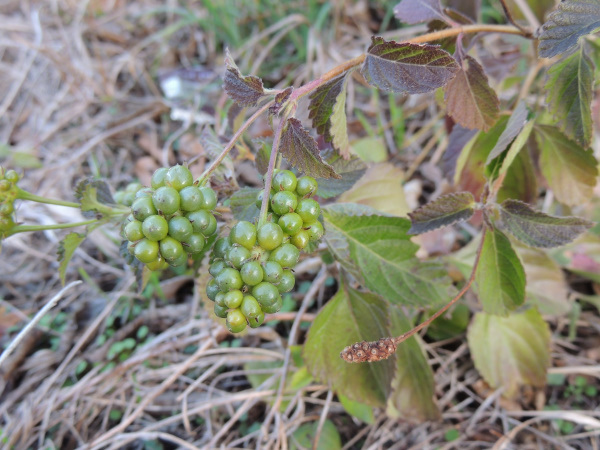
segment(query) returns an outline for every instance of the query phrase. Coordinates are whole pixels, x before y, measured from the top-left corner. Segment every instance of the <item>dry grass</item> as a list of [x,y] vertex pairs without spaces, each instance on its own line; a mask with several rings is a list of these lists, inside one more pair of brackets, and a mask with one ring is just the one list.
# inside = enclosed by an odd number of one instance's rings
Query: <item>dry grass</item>
[[[499,448],[598,448],[600,417],[597,398],[579,411],[557,396],[558,411],[535,411],[562,391],[524,392],[522,401],[512,403],[486,388],[472,365],[463,337],[428,345],[428,354],[435,376],[442,420],[417,425],[388,418],[377,410],[375,423],[367,426],[349,417],[328,387],[314,383],[296,390],[284,389],[293,372],[290,346],[302,342],[301,320],[310,321],[315,315],[305,309],[315,297],[320,305],[328,299],[324,283],[333,268],[324,266],[319,257],[303,261],[296,274],[314,282],[306,294],[298,296],[299,312],[278,314],[283,325],[252,330],[241,340],[235,340],[203,310],[199,294],[204,280],[178,276],[159,283],[168,302],[155,295],[136,295],[133,275],[118,256],[118,229],[95,232],[74,257],[67,279],[83,278],[85,282],[68,290],[50,316],[63,312],[61,328],[42,324],[29,333],[2,367],[0,383],[0,424],[3,448],[144,448],[144,442],[161,442],[167,448],[287,448],[294,431],[304,422],[331,419],[341,433],[345,448]],[[24,187],[43,196],[72,199],[72,186],[85,175],[104,176],[112,186],[122,186],[134,176],[145,182],[156,167],[200,155],[194,170],[202,171],[203,155],[197,140],[201,126],[193,117],[200,107],[203,115],[199,122],[213,120],[217,128],[222,127],[218,109],[225,101],[218,88],[222,51],[216,31],[192,25],[189,17],[175,13],[181,2],[148,0],[30,1],[5,0],[0,9],[0,141],[12,149],[4,163],[29,162]],[[54,257],[62,232],[48,232],[14,236],[4,242],[0,262],[0,338],[6,344],[8,327],[26,321],[61,289]],[[309,29],[305,63],[271,75],[301,84],[363,50],[374,25],[365,1],[333,2],[334,30]],[[411,174],[427,156],[438,162],[444,148],[434,106],[413,98],[406,100],[407,135],[402,155],[395,154]],[[595,340],[591,349],[583,337],[571,342],[559,339],[568,323],[555,320],[554,361],[562,364],[554,371],[600,377],[597,335],[600,323],[596,314],[585,312],[577,324],[578,335]],[[243,68],[255,73],[268,61],[270,51],[307,20],[302,14],[291,14],[257,29],[243,46],[232,49]],[[55,223],[79,219],[69,208],[23,204],[17,214],[26,223]],[[180,68],[187,68],[193,94],[185,101],[166,101],[157,80]],[[141,342],[129,358],[107,366],[112,344],[134,336],[145,325],[153,338]],[[552,421],[563,418],[577,424],[572,435],[558,436]],[[195,17],[206,18],[205,2],[188,2]],[[377,117],[377,107],[370,101],[360,105],[369,117]],[[387,144],[396,150],[388,123],[382,122]],[[459,439],[446,443],[445,432],[457,428]],[[349,90],[350,108],[364,101]],[[257,136],[265,132],[267,124],[259,123],[251,131]],[[247,379],[260,374],[260,384],[253,388]],[[169,119],[175,111],[187,118],[181,122]],[[350,117],[350,130],[358,128],[358,121]],[[118,317],[112,327],[106,324],[109,317]],[[254,422],[262,425],[254,430],[247,427]],[[88,369],[78,373],[83,361]]]

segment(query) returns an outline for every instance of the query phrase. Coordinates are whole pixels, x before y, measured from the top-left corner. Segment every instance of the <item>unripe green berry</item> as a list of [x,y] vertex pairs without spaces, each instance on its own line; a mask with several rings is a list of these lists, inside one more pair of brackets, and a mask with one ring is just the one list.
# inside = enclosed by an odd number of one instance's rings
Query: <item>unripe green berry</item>
[[202,252],[206,243],[206,238],[200,233],[193,233],[190,237],[183,242],[184,248],[188,253],[192,254],[196,254]]
[[250,295],[244,296],[241,304],[240,309],[246,318],[249,319],[259,316],[262,312],[261,306],[258,302],[254,297]]
[[231,246],[231,245],[228,238],[218,238],[213,247],[213,258],[220,258],[224,259],[226,255],[227,252]]
[[159,241],[163,239],[167,236],[168,232],[168,224],[166,220],[163,216],[157,215],[153,215],[145,219],[142,224],[142,231],[145,237],[153,241]]
[[199,211],[190,212],[185,215],[192,224],[195,233],[201,233],[205,236],[208,237],[215,233],[217,226],[217,222],[215,218],[211,212],[204,210],[197,210]]
[[299,256],[299,250],[293,245],[289,243],[285,243],[273,251],[269,259],[280,264],[282,268],[293,268],[297,264]]
[[204,198],[202,193],[200,189],[196,186],[187,186],[180,191],[180,206],[181,210],[186,211],[196,211],[200,209],[204,202]]
[[303,176],[298,179],[296,189],[297,194],[301,197],[309,197],[316,193],[318,186],[317,181],[313,177],[307,176]]
[[323,225],[319,221],[315,221],[311,223],[305,223],[304,227],[307,232],[309,236],[310,241],[314,242],[319,240],[323,236],[324,232]]
[[268,282],[273,283],[277,283],[280,281],[283,271],[282,267],[279,263],[272,261],[267,261],[263,267],[263,279]]
[[199,189],[202,191],[203,199],[202,209],[209,210],[215,210],[217,203],[217,197],[214,191],[209,187],[203,187]]
[[2,179],[1,181],[0,179],[0,190],[1,192],[5,192],[9,190],[11,186],[11,183],[7,180]]
[[255,286],[263,280],[263,269],[258,261],[249,261],[244,264],[241,268],[240,273],[242,279],[245,284],[249,286]]
[[310,241],[308,232],[304,230],[300,230],[300,231],[295,234],[295,235],[291,237],[290,242],[292,244],[298,248],[299,250],[303,250],[308,245],[309,241]]
[[303,220],[297,213],[293,212],[282,215],[279,219],[278,223],[282,230],[286,233],[290,235],[294,235],[299,232],[303,225]]
[[217,317],[222,318],[227,318],[228,314],[228,310],[227,307],[218,305],[219,304],[215,303],[214,308],[214,312]]
[[299,201],[295,211],[302,219],[305,222],[312,222],[318,219],[320,212],[320,207],[318,203],[313,199],[303,199]]
[[226,325],[228,329],[231,333],[238,333],[244,330],[247,326],[245,317],[239,309],[232,309],[227,314]]
[[181,216],[174,216],[168,221],[168,225],[169,229],[168,234],[176,240],[181,242],[185,241],[191,237],[194,231],[192,225],[189,220],[185,217]]
[[135,193],[133,192],[129,192],[125,191],[123,196],[122,203],[123,205],[128,206],[132,206],[132,205],[135,200]]
[[167,268],[168,264],[159,254],[158,258],[156,261],[146,264],[146,266],[149,270],[154,271],[162,270]]
[[143,186],[141,183],[137,182],[134,182],[130,183],[126,186],[125,191],[128,193],[132,193],[135,195],[139,190],[143,188]]
[[156,190],[152,197],[153,203],[156,209],[166,215],[171,215],[178,211],[180,206],[180,197],[178,191],[172,187],[167,186],[163,186]]
[[188,261],[188,257],[186,253],[182,252],[178,257],[171,261],[168,261],[168,264],[173,267],[178,267],[186,265]]
[[263,305],[262,308],[264,313],[274,314],[280,310],[283,302],[281,297],[279,297],[273,304],[269,305]]
[[280,293],[284,293],[288,292],[292,290],[295,284],[295,277],[291,270],[284,270],[280,282],[276,285]]
[[137,259],[143,263],[147,264],[156,261],[158,258],[159,246],[157,242],[151,241],[147,239],[141,239],[135,246],[134,251],[134,255]]
[[263,249],[268,250],[272,250],[276,248],[281,245],[283,238],[283,231],[281,227],[277,224],[270,222],[268,222],[261,226],[257,233],[257,237],[258,243]]
[[142,222],[136,220],[126,224],[123,230],[124,231],[124,235],[128,241],[137,241],[144,238],[144,234],[142,228]]
[[231,290],[238,289],[242,289],[243,283],[239,271],[235,269],[230,268],[226,268],[220,272],[216,279],[222,292],[227,292]]
[[184,253],[183,248],[181,243],[175,239],[169,236],[168,236],[163,239],[159,243],[161,255],[167,262],[171,263],[181,257]]
[[228,262],[232,265],[237,269],[240,269],[245,262],[251,259],[251,253],[247,248],[240,246],[236,244],[231,247],[227,252],[226,258]]
[[252,328],[257,328],[261,326],[264,322],[265,318],[265,314],[261,311],[262,312],[258,315],[254,317],[250,318],[247,319],[248,323],[248,325]]
[[209,299],[213,301],[215,301],[216,296],[220,291],[218,284],[214,278],[212,278],[208,283],[206,287],[206,294]]
[[289,191],[282,191],[274,194],[271,203],[271,207],[274,212],[280,216],[294,211],[296,207],[298,202],[297,198],[295,194]]
[[170,186],[178,191],[182,190],[184,188],[193,184],[193,176],[191,172],[187,167],[179,165],[175,165],[168,170],[165,176],[164,181],[166,186]]
[[165,177],[168,171],[168,168],[167,168],[161,167],[163,168],[158,168],[153,174],[151,178],[151,187],[156,190],[157,189],[165,185],[164,180],[165,182]]
[[225,305],[230,309],[234,309],[239,307],[242,303],[243,298],[243,294],[240,290],[236,289],[230,291],[225,294],[224,299]]
[[153,202],[151,197],[140,197],[140,198],[136,198],[131,207],[132,213],[135,218],[140,221],[144,221],[147,217],[158,214]]
[[281,300],[280,294],[277,288],[272,284],[268,282],[262,282],[252,288],[252,296],[256,298],[256,299],[262,307],[264,312],[265,308],[274,304],[279,300]]
[[11,169],[6,172],[4,178],[9,182],[13,184],[15,184],[19,181],[19,177],[18,173],[14,170]]
[[257,233],[256,228],[253,224],[247,221],[240,221],[232,228],[229,236],[229,240],[231,244],[237,244],[242,246],[249,250],[253,248],[256,242],[257,237]]
[[297,179],[294,173],[288,170],[280,170],[273,178],[273,185],[276,191],[281,191],[285,190],[293,192],[296,190],[297,183]]
[[0,205],[0,215],[7,216],[11,215],[14,211],[14,204],[11,202],[7,202]]

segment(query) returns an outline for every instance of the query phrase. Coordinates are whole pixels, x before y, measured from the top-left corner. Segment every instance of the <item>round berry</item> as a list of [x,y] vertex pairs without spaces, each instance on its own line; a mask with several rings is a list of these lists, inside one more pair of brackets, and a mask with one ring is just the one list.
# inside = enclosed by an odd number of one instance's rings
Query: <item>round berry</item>
[[209,187],[203,187],[199,189],[201,190],[203,197],[203,203],[201,208],[207,210],[215,210],[217,203],[217,197],[214,191]]
[[135,199],[131,207],[132,213],[135,219],[142,221],[148,217],[157,214],[157,210],[156,210],[150,197],[142,197]]
[[285,214],[280,217],[278,222],[282,230],[286,233],[290,235],[294,235],[299,232],[303,225],[303,221],[297,213],[293,212]]
[[226,325],[228,329],[231,333],[238,333],[244,330],[247,326],[245,317],[239,309],[233,309],[227,313]]
[[0,231],[8,231],[12,229],[15,224],[11,216],[0,216]]
[[217,260],[211,264],[210,269],[209,267],[209,272],[212,276],[216,278],[220,272],[224,269],[228,267],[224,260]]
[[257,328],[261,326],[264,322],[265,316],[264,312],[261,312],[258,316],[250,318],[247,319],[248,323],[251,328]]
[[263,279],[268,282],[273,283],[277,283],[280,281],[283,271],[282,267],[279,263],[272,261],[268,261],[264,264],[263,273]]
[[162,168],[158,168],[153,174],[151,178],[151,186],[153,189],[157,189],[163,186],[165,186],[165,177],[169,169],[164,167]]
[[125,191],[128,193],[132,193],[135,195],[136,192],[143,188],[143,185],[141,183],[137,182],[133,182],[131,183],[130,183],[126,186]]
[[244,296],[241,304],[240,309],[246,318],[250,319],[259,316],[262,312],[261,307],[257,300],[251,295]]
[[228,238],[219,238],[215,243],[213,249],[213,258],[225,258],[227,252],[231,246],[229,242]]
[[265,306],[262,307],[264,313],[267,313],[272,314],[277,312],[281,309],[282,305],[282,299],[280,296],[275,303]]
[[307,232],[309,236],[310,241],[317,241],[322,237],[324,233],[324,229],[322,224],[318,221],[315,221],[311,223],[305,223],[305,229]]
[[251,259],[259,262],[262,263],[267,262],[271,252],[267,250],[266,250],[259,246],[255,246],[251,251]]
[[168,234],[169,229],[168,224],[166,220],[163,216],[157,215],[153,215],[145,219],[142,224],[142,231],[145,237],[153,241],[159,241],[165,238]]
[[216,232],[217,226],[217,222],[214,216],[209,211],[204,210],[200,210],[191,212],[185,215],[192,224],[195,233],[201,233],[206,237],[210,236]]
[[300,250],[303,250],[308,245],[309,241],[309,236],[308,232],[304,230],[301,230],[293,236],[291,237],[290,242]]
[[180,206],[180,197],[178,191],[172,187],[167,186],[163,186],[156,190],[152,197],[153,203],[156,209],[166,215],[171,215],[178,211]]
[[122,203],[123,205],[128,206],[132,206],[132,205],[135,200],[135,193],[133,192],[129,192],[125,191],[123,196]]
[[270,260],[278,263],[284,268],[292,268],[297,264],[299,256],[299,250],[293,245],[289,243],[286,243],[276,249],[271,253]]
[[313,177],[307,176],[303,176],[298,179],[296,189],[297,194],[301,197],[309,197],[316,193],[318,186],[317,181]]
[[232,265],[237,269],[240,269],[245,262],[251,259],[251,255],[250,251],[246,248],[238,245],[233,245],[227,252],[226,258],[228,262]]
[[142,222],[138,221],[139,220],[134,220],[134,221],[127,223],[124,228],[124,235],[128,241],[137,241],[144,238],[144,234],[142,230]]
[[279,300],[281,300],[280,294],[277,288],[272,284],[268,282],[262,282],[252,288],[252,294],[263,308],[270,306],[274,304]]
[[182,242],[186,251],[191,254],[196,254],[202,252],[206,243],[205,237],[200,233],[193,233],[189,238]]
[[281,215],[294,211],[297,205],[297,198],[295,194],[289,191],[282,191],[274,194],[271,201],[271,205],[272,209],[276,214]]
[[135,246],[134,251],[134,255],[137,259],[143,263],[150,263],[156,261],[158,257],[159,246],[157,242],[151,241],[147,239],[141,239]]
[[170,263],[181,257],[184,253],[184,251],[181,243],[175,239],[168,236],[163,239],[159,243],[161,255],[166,261]]
[[242,279],[245,284],[249,286],[255,286],[263,280],[263,269],[258,261],[249,261],[244,264],[241,268],[240,273]]
[[284,270],[280,282],[276,285],[280,293],[284,293],[288,292],[292,290],[295,284],[295,277],[291,270]]
[[196,186],[187,186],[180,191],[180,208],[184,211],[195,211],[200,209],[204,202],[204,198],[202,193],[200,189]]
[[228,314],[228,310],[227,307],[218,305],[219,304],[215,303],[214,308],[214,312],[217,317],[222,318],[227,318]]
[[224,302],[226,306],[230,309],[234,309],[239,307],[242,303],[243,298],[243,294],[240,290],[232,290],[228,292],[224,295]]
[[12,170],[8,170],[5,174],[5,179],[10,183],[14,184],[18,182],[19,181],[19,177],[18,173],[14,170],[10,169]]
[[[262,206],[262,202],[264,195],[264,189],[258,193],[255,204],[256,204],[256,207],[260,210]],[[270,193],[269,198],[269,206],[272,199],[272,193]]]
[[235,269],[230,268],[226,268],[219,273],[216,279],[222,292],[226,293],[231,290],[238,289],[242,289],[243,283],[239,271]]
[[171,261],[168,261],[168,264],[173,267],[178,267],[186,265],[188,261],[188,257],[186,253],[184,251],[182,254],[175,259]]
[[11,183],[7,180],[2,179],[1,181],[0,179],[0,191],[5,192],[9,190],[11,186]]
[[218,284],[214,278],[213,278],[207,283],[206,290],[206,294],[207,296],[210,300],[215,301],[217,295],[220,291]]
[[162,270],[168,267],[168,263],[159,255],[156,261],[146,264],[146,266],[149,270],[154,271]]
[[141,189],[135,193],[135,197],[136,199],[144,197],[148,197],[151,198],[154,191],[153,189],[149,188],[144,188],[142,189]]
[[8,202],[0,205],[0,215],[7,216],[11,215],[14,211],[14,205],[12,202]]
[[312,222],[318,219],[320,212],[320,207],[318,203],[313,199],[303,199],[299,201],[295,211],[302,219],[305,222]]
[[225,297],[225,293],[224,293],[219,290],[215,297],[215,303],[220,306],[226,308],[225,302],[224,301]]
[[257,233],[257,237],[258,243],[263,249],[268,250],[272,250],[276,248],[281,245],[283,238],[283,232],[282,228],[278,225],[272,222],[268,222],[261,226]]
[[294,173],[288,170],[280,170],[273,178],[273,185],[276,191],[281,191],[285,190],[293,192],[296,190],[297,184],[297,179]]
[[240,221],[232,228],[230,233],[229,238],[231,244],[237,244],[242,246],[250,250],[254,247],[257,238],[257,234],[256,227],[251,223],[247,221]]
[[168,223],[169,231],[169,235],[178,241],[182,242],[190,238],[194,230],[191,223],[186,217],[180,216],[175,216],[170,219]]
[[193,184],[193,176],[191,172],[186,166],[176,165],[169,168],[164,178],[165,185],[170,186],[178,191],[182,190],[184,188]]

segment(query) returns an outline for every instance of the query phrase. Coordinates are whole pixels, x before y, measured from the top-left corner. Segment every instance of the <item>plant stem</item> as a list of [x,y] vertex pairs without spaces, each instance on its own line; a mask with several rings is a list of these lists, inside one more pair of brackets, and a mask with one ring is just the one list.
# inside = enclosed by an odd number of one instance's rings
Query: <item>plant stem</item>
[[97,222],[97,219],[93,219],[86,221],[78,222],[62,224],[46,225],[18,225],[12,228],[7,234],[7,236],[13,235],[18,233],[27,232],[31,232],[48,230],[72,228],[82,226],[89,225]]
[[218,167],[229,152],[234,146],[237,141],[251,124],[274,103],[275,100],[268,102],[257,110],[240,128],[234,135],[220,154],[198,179],[199,184],[203,184],[216,169]]
[[40,203],[50,204],[70,207],[75,208],[80,208],[81,205],[78,203],[70,202],[61,200],[51,199],[39,196],[26,191],[18,187],[17,188],[17,199],[34,201]]
[[287,117],[282,117],[276,130],[270,156],[269,164],[265,178],[265,182],[264,193],[261,206],[257,229],[266,222],[269,202],[269,195],[272,184],[272,178],[278,153],[283,128],[287,120]]
[[517,23],[514,19],[507,4],[506,5],[506,0],[500,0],[500,2],[504,11],[506,17],[509,22],[516,27],[522,31],[524,36],[528,37],[532,37],[532,33]]

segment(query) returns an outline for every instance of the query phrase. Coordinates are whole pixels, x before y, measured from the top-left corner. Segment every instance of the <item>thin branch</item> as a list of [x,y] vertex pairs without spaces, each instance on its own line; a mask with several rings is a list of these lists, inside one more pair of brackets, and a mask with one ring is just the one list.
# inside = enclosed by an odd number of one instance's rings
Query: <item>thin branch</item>
[[506,0],[500,0],[500,2],[504,11],[506,17],[509,22],[516,27],[522,31],[524,36],[526,37],[530,37],[532,36],[532,32],[528,30],[516,22],[507,4],[506,5]]
[[267,172],[265,175],[265,185],[263,198],[262,200],[258,223],[258,228],[266,222],[266,217],[268,212],[269,196],[272,184],[272,179],[280,143],[281,137],[285,123],[287,122],[287,117],[282,117],[276,130],[273,143],[271,150],[270,158]]

